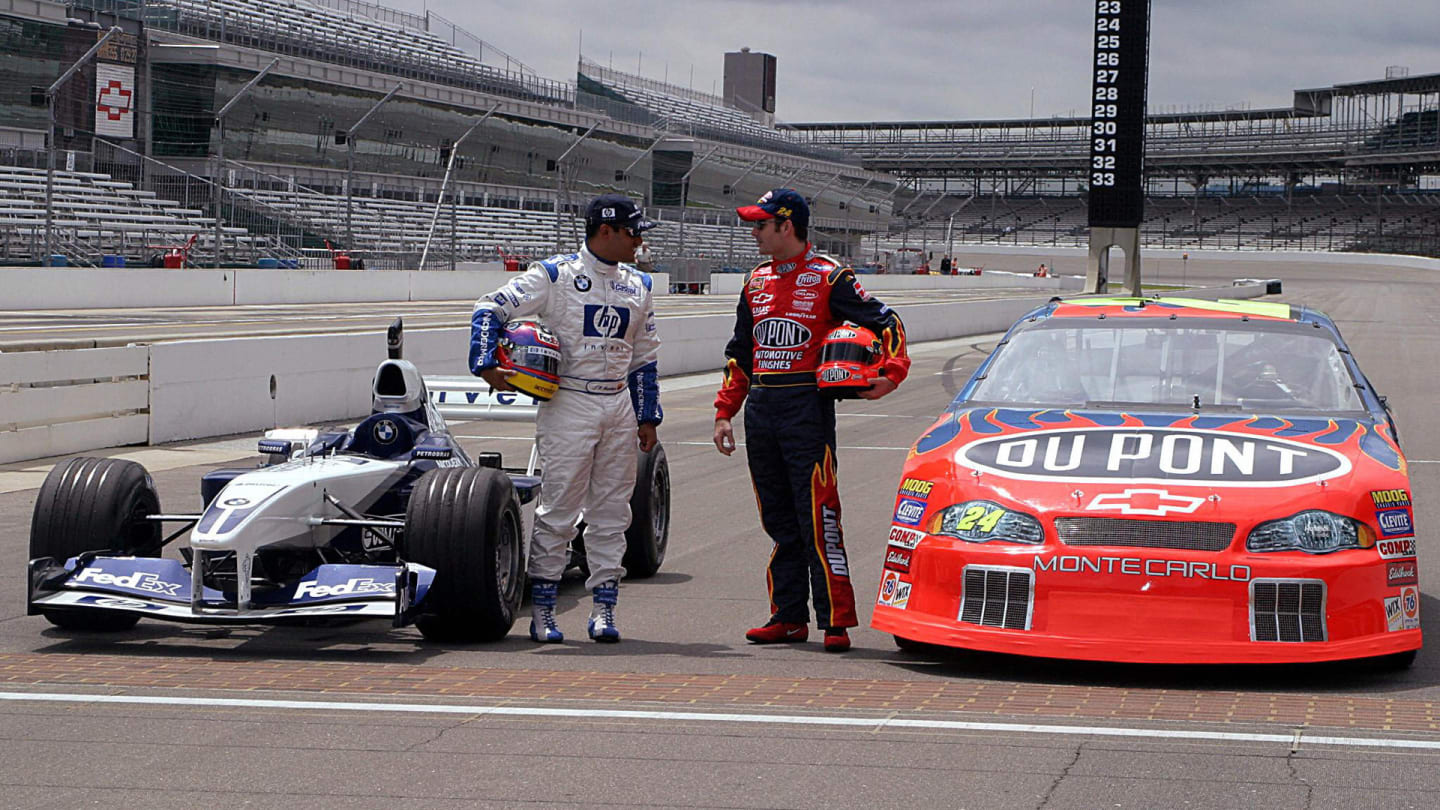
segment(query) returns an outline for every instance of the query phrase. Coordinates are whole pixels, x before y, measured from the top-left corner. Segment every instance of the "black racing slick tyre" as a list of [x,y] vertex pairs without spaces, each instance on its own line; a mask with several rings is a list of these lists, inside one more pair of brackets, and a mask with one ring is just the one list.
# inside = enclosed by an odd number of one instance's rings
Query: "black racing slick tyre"
[[479,468],[441,468],[427,473],[417,481],[407,507],[403,544],[405,559],[436,570],[434,581],[425,596],[415,625],[427,639],[444,642],[490,642],[506,637],[520,609],[524,580],[523,527],[518,497],[508,476],[497,469]]
[[664,447],[658,444],[650,452],[641,453],[637,467],[637,482],[631,501],[631,521],[626,533],[627,548],[622,562],[630,578],[647,578],[656,574],[662,566],[666,554],[670,524],[670,475]]
[[[85,551],[137,556],[159,556],[162,543],[161,525],[144,517],[161,512],[154,482],[143,466],[129,460],[76,457],[54,467],[40,489],[33,511],[29,547],[29,558],[50,557],[61,563]],[[92,608],[51,608],[40,611],[47,620],[62,628],[80,631],[111,632],[133,628],[139,616],[114,610]]]

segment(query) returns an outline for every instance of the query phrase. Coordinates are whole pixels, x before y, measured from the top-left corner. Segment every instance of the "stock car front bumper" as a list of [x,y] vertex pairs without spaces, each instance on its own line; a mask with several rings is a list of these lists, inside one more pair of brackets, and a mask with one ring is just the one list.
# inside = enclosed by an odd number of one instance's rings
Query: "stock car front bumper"
[[1324,555],[1231,553],[1224,554],[1154,549],[1094,549],[980,545],[930,534],[910,552],[890,546],[870,626],[908,640],[945,646],[1032,656],[1120,662],[1213,664],[1314,662],[1379,656],[1421,648],[1419,590],[1414,559],[1386,560],[1369,550]]

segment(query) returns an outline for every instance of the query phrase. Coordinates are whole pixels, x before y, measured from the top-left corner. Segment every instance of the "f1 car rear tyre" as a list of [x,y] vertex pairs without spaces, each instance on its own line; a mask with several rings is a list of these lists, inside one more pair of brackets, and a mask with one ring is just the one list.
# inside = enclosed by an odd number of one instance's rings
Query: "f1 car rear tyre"
[[648,578],[658,573],[666,554],[670,524],[670,475],[664,447],[657,444],[651,451],[641,454],[637,468],[637,483],[631,499],[631,523],[626,533],[627,549],[622,561],[629,578]]
[[[146,515],[160,513],[159,500],[151,477],[142,465],[127,460],[74,457],[54,467],[42,485],[33,511],[29,548],[29,558],[50,557],[60,562],[84,552],[102,552],[138,556],[159,556],[162,543],[161,524],[145,520]],[[139,620],[137,615],[113,610],[90,608],[42,609],[41,614],[54,625],[70,630],[108,632],[130,629]]]
[[441,468],[427,473],[418,480],[407,508],[403,543],[405,559],[436,569],[435,579],[424,598],[422,614],[415,623],[427,639],[449,642],[486,642],[502,639],[508,634],[518,614],[524,589],[523,530],[518,496],[508,476],[497,469],[475,468]]

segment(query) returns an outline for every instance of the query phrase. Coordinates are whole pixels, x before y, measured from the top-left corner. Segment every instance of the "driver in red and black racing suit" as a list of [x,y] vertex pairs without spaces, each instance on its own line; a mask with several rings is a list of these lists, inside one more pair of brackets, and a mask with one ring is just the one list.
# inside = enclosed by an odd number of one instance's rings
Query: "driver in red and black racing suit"
[[803,197],[791,189],[775,189],[754,205],[736,209],[741,217],[752,222],[759,251],[775,258],[756,267],[746,278],[738,306],[734,334],[724,350],[727,358],[723,383],[716,399],[715,445],[727,456],[735,447],[731,420],[745,402],[746,454],[764,529],[774,542],[767,575],[772,614],[768,622],[745,633],[751,643],[803,642],[808,636],[807,592],[812,593],[819,626],[825,631],[824,649],[837,653],[851,647],[846,628],[858,625],[853,590],[843,540],[835,458],[835,399],[820,392],[815,381],[823,342],[830,329],[847,321],[872,329],[880,338],[884,354],[881,380],[859,396],[875,400],[895,389],[909,371],[904,329],[898,314],[863,290],[851,269],[817,252],[807,240],[808,208]]

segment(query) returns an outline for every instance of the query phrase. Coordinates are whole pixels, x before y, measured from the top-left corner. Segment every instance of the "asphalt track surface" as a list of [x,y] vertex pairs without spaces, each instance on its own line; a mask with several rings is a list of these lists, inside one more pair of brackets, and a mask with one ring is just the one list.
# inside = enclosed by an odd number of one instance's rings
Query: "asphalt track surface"
[[[417,329],[468,325],[474,301],[423,302],[126,308],[121,309],[24,311],[0,309],[0,350],[53,344],[59,346],[79,341],[94,341],[101,346],[183,339],[382,331],[397,316],[403,316],[408,329]],[[886,300],[898,307],[907,303],[986,300],[1024,296],[1044,298],[1044,290],[986,288],[967,290],[932,290],[891,293]],[[722,295],[706,296],[671,295],[657,298],[657,317],[662,319],[734,313],[735,297]]]
[[[21,581],[32,501],[47,462],[0,466],[0,570],[13,573],[0,596],[0,804],[8,807],[137,806],[435,807],[538,806],[749,807],[1434,807],[1440,781],[1440,652],[1426,648],[1412,669],[1398,673],[1335,665],[1281,668],[1113,666],[976,654],[915,655],[898,652],[889,637],[866,628],[898,474],[907,448],[994,343],[992,337],[915,346],[911,380],[881,404],[845,404],[839,424],[845,525],[862,620],[851,653],[825,654],[817,642],[785,647],[749,647],[741,633],[766,614],[763,567],[768,554],[742,459],[720,457],[710,445],[712,380],[667,380],[664,440],[675,480],[671,550],[659,576],[624,583],[618,610],[625,641],[601,646],[583,639],[588,596],[573,574],[562,589],[563,646],[529,643],[521,621],[504,643],[457,648],[427,644],[415,631],[374,623],[337,627],[212,629],[143,622],[133,631],[102,639],[67,633],[25,614]],[[1440,314],[1436,279],[1427,273],[1325,267],[1285,274],[1285,300],[1311,304],[1335,316],[1363,368],[1396,409],[1416,500],[1424,617],[1438,617],[1435,525],[1440,497],[1440,416],[1436,412]],[[198,475],[232,458],[249,464],[253,436],[228,440],[113,452],[142,459],[154,472],[166,511],[199,508]],[[469,447],[524,454],[526,425],[469,422],[453,426]]]

